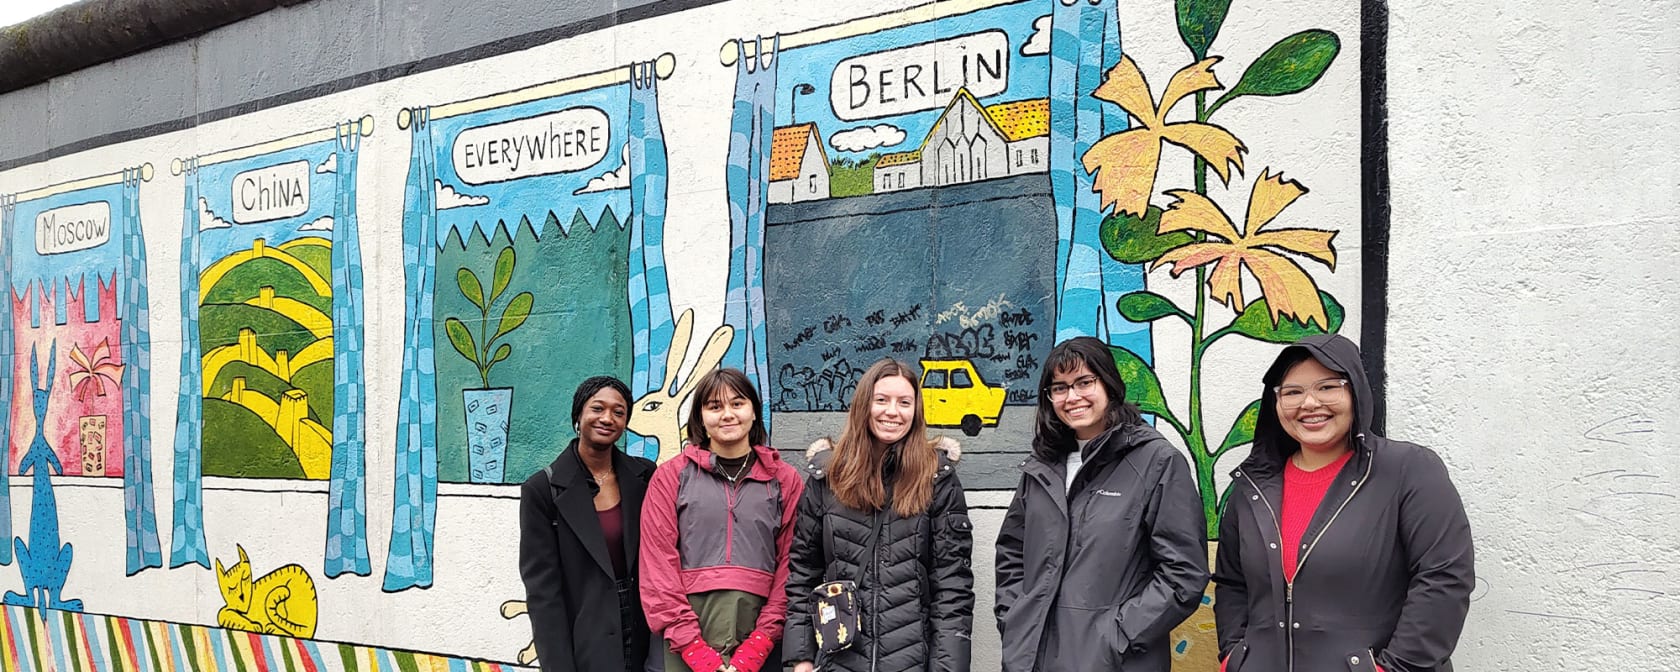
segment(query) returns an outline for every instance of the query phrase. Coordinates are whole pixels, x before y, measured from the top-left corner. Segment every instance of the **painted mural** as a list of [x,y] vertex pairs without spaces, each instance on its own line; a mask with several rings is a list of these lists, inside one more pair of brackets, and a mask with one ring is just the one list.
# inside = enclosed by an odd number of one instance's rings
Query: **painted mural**
[[[1358,12],[1325,2],[1322,14],[1215,0],[969,0],[871,5],[841,1],[823,11],[726,0],[520,47],[484,45],[453,65],[413,64],[311,93],[280,108],[229,111],[217,123],[51,160],[49,170],[0,171],[0,218],[10,310],[0,311],[0,433],[8,437],[0,484],[0,656],[7,670],[499,671],[536,663],[513,549],[518,485],[568,445],[570,393],[584,377],[606,373],[628,380],[634,397],[625,450],[662,461],[680,448],[689,396],[702,374],[722,365],[743,368],[762,390],[774,443],[790,450],[838,430],[859,376],[886,355],[919,365],[928,423],[961,441],[981,560],[1030,442],[1040,366],[1055,342],[1086,334],[1109,342],[1133,401],[1191,458],[1212,535],[1228,470],[1246,454],[1256,415],[1254,365],[1303,335],[1357,330],[1361,277],[1359,149]],[[152,468],[151,375],[152,344],[180,341],[175,397],[170,462]],[[1176,670],[1216,670],[1210,608],[1176,630]],[[163,566],[148,579],[200,597],[146,606],[169,621],[129,619],[134,574]],[[153,325],[146,293],[159,278],[180,299]],[[975,628],[976,665],[996,660],[996,631],[982,618]],[[66,182],[83,161],[136,168]],[[179,273],[147,273],[147,252],[166,259]],[[160,501],[169,525],[162,549],[155,523]],[[127,557],[102,556],[117,535]]]
[[[161,565],[150,468],[150,325],[145,242],[139,206],[139,190],[154,174],[150,163],[116,173],[56,184],[0,197],[0,217],[7,309],[0,312],[0,369],[6,377],[0,384],[0,435],[4,435],[7,460],[0,472],[0,564],[15,564],[22,574],[23,591],[6,593],[5,603],[80,611],[82,603],[62,595],[74,558],[73,544],[62,542],[55,476],[123,479],[126,575]],[[11,476],[29,476],[27,523],[12,534]]]
[[175,439],[174,483],[176,498],[170,566],[194,564],[210,568],[203,529],[203,477],[287,480],[331,480],[325,575],[370,573],[365,529],[363,344],[361,259],[356,191],[361,141],[373,131],[371,116],[272,141],[174,161],[170,171],[183,180],[180,277],[197,281],[182,283],[182,350]]

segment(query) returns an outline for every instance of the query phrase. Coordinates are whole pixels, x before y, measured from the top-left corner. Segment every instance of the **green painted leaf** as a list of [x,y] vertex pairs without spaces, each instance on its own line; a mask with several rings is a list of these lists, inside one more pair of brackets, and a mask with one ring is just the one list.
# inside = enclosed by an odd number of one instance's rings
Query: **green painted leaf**
[[1182,40],[1198,61],[1206,57],[1208,50],[1218,34],[1231,4],[1231,0],[1176,0],[1176,9],[1178,30]]
[[1294,94],[1313,86],[1330,66],[1339,52],[1339,38],[1332,32],[1314,29],[1300,32],[1280,40],[1249,65],[1236,85],[1229,90],[1210,107],[1209,112],[1221,106],[1230,100],[1244,95],[1275,96]]
[[1261,400],[1255,400],[1245,408],[1231,427],[1215,454],[1222,453],[1233,447],[1247,444],[1253,441],[1261,404]]
[[445,320],[446,333],[455,350],[476,366],[479,364],[475,340],[463,322],[456,318],[450,317]]
[[1193,235],[1182,231],[1161,235],[1157,233],[1162,212],[1158,207],[1150,206],[1142,218],[1131,215],[1115,214],[1104,219],[1099,231],[1099,236],[1106,251],[1117,260],[1123,263],[1140,264],[1152,262],[1168,251],[1193,241]]
[[496,351],[489,364],[493,365],[505,360],[511,356],[512,348],[510,344],[503,343],[499,346]]
[[493,271],[493,279],[490,302],[494,303],[502,294],[510,283],[516,261],[516,257],[512,246],[503,249],[496,260]]
[[457,273],[457,283],[463,295],[476,307],[481,311],[485,310],[482,287],[480,280],[473,272],[465,268],[460,268]]
[[1281,318],[1274,327],[1267,301],[1263,298],[1249,304],[1227,329],[1257,340],[1274,343],[1289,344],[1309,336],[1338,332],[1344,321],[1345,316],[1343,308],[1331,294],[1320,291],[1319,295],[1324,305],[1329,322],[1328,329],[1321,328],[1315,320],[1305,325],[1287,316]]
[[1170,418],[1176,423],[1176,418],[1166,404],[1159,380],[1154,371],[1139,357],[1131,352],[1122,348],[1110,347],[1116,365],[1126,389],[1126,401],[1133,403],[1144,413]]
[[532,292],[522,292],[512,299],[501,317],[497,331],[492,341],[520,327],[529,318],[534,300]]
[[1150,322],[1170,315],[1179,317],[1188,323],[1190,319],[1187,314],[1163,296],[1147,291],[1137,291],[1122,296],[1117,303],[1117,309],[1122,316],[1131,321],[1142,323]]

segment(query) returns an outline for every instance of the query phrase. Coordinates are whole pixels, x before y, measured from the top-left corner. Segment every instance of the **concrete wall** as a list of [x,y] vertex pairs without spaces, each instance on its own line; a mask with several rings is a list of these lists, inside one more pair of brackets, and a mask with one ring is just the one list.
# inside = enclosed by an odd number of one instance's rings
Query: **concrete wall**
[[[1480,582],[1458,659],[1460,669],[1612,669],[1675,656],[1677,520],[1675,254],[1680,251],[1674,70],[1672,7],[1627,2],[1519,12],[1420,2],[1375,9],[1319,0],[1233,6],[1209,51],[1221,90],[1283,92],[1237,97],[1209,119],[1244,147],[1228,182],[1205,170],[1206,194],[1251,237],[1264,222],[1242,222],[1251,194],[1295,199],[1266,227],[1334,232],[1325,249],[1288,257],[1301,274],[1266,286],[1245,274],[1239,303],[1154,261],[1183,243],[1113,213],[1194,201],[1198,171],[1183,146],[1142,141],[1156,112],[1106,102],[1051,35],[1095,12],[1097,73],[1124,54],[1146,81],[1152,103],[1192,56],[1169,2],[829,2],[813,8],[769,2],[363,3],[317,0],[0,96],[0,192],[7,212],[5,279],[16,300],[3,321],[9,529],[29,550],[0,557],[0,590],[48,594],[48,611],[8,606],[0,635],[9,669],[154,669],[300,665],[339,669],[522,665],[529,636],[515,560],[517,484],[570,438],[561,401],[584,375],[615,372],[664,411],[641,413],[625,449],[657,458],[675,443],[678,399],[660,392],[718,364],[750,368],[771,400],[774,443],[791,450],[839,427],[839,410],[799,401],[839,395],[874,356],[968,358],[986,383],[1010,391],[997,423],[963,439],[976,532],[976,669],[996,668],[989,549],[1030,429],[1035,367],[1053,339],[1098,334],[1133,362],[1130,389],[1193,460],[1209,506],[1244,453],[1242,414],[1279,342],[1328,327],[1360,340],[1386,387],[1388,433],[1437,448],[1459,482],[1478,537]],[[754,165],[774,127],[815,121],[830,154],[871,184],[869,154],[916,149],[961,84],[984,105],[1048,97],[1048,175],[764,207]],[[244,556],[255,576],[313,586],[315,623],[288,636],[246,636],[219,589],[222,571]],[[1211,617],[1205,609],[1178,631],[1178,669],[1211,670]],[[1222,339],[1195,358],[1186,322],[1144,313],[1143,291],[1176,305]],[[738,68],[734,40],[783,36],[771,77]],[[505,288],[482,310],[457,277]],[[1289,69],[1260,56],[1300,32]],[[903,239],[891,252],[860,259],[856,242]],[[493,347],[484,342],[508,314],[528,316]],[[1159,172],[1121,169],[1160,145]],[[555,137],[544,159],[512,140]],[[458,349],[492,360],[505,342],[507,357],[483,372]],[[1165,121],[1192,121],[1195,99],[1183,99]],[[63,462],[62,476],[39,477],[48,452]],[[1093,190],[1083,159],[1105,166]]]

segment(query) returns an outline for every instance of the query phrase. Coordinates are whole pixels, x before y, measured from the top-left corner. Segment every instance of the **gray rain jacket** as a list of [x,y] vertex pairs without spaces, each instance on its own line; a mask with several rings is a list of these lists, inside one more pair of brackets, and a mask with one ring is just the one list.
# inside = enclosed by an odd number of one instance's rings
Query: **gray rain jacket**
[[1354,453],[1331,485],[1303,535],[1294,583],[1285,583],[1282,566],[1280,522],[1284,463],[1300,447],[1283,429],[1275,409],[1275,387],[1286,373],[1283,354],[1267,373],[1252,453],[1232,474],[1234,480],[1222,518],[1215,571],[1215,609],[1221,656],[1229,656],[1225,672],[1373,672],[1375,663],[1388,672],[1451,672],[1450,657],[1464,624],[1474,583],[1471,531],[1459,496],[1439,456],[1424,447],[1375,436],[1369,428],[1374,402],[1355,344],[1342,336],[1311,336],[1290,348],[1304,348],[1323,365],[1348,377],[1354,398]]
[[1169,632],[1197,609],[1208,581],[1205,515],[1186,458],[1149,425],[1122,425],[1097,436],[1084,449],[1085,462],[1067,494],[1064,465],[1029,457],[996,543],[996,617],[1002,640],[1003,672],[1082,672],[1102,670],[1166,672],[1171,666]]

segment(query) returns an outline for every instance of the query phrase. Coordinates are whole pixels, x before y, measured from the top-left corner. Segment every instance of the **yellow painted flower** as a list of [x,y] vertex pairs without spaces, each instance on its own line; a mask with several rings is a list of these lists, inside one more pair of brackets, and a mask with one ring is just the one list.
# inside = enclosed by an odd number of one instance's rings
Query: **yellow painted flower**
[[1151,265],[1151,270],[1167,263],[1174,278],[1186,271],[1211,263],[1214,267],[1207,280],[1212,299],[1240,311],[1246,306],[1242,294],[1240,271],[1245,266],[1258,282],[1275,326],[1281,316],[1288,316],[1304,325],[1315,319],[1321,328],[1329,325],[1326,311],[1313,278],[1286,252],[1313,258],[1334,270],[1336,254],[1331,242],[1338,232],[1299,228],[1261,230],[1307,190],[1301,183],[1270,174],[1268,168],[1261,173],[1250,194],[1245,231],[1239,231],[1223,211],[1207,197],[1188,190],[1171,190],[1166,193],[1176,199],[1161,216],[1158,232],[1164,234],[1177,231],[1200,232],[1219,239],[1187,244],[1168,251]]
[[1165,119],[1169,111],[1184,98],[1198,91],[1222,88],[1211,69],[1220,59],[1213,56],[1181,69],[1171,77],[1158,107],[1140,70],[1129,57],[1124,55],[1092,95],[1116,104],[1137,120],[1138,126],[1100,139],[1082,157],[1084,168],[1094,174],[1094,188],[1101,196],[1103,209],[1115,205],[1118,212],[1142,216],[1147,209],[1159,165],[1163,141],[1185,147],[1203,158],[1228,183],[1230,165],[1242,170],[1242,153],[1248,150],[1234,135],[1215,125],[1194,121],[1167,123]]

